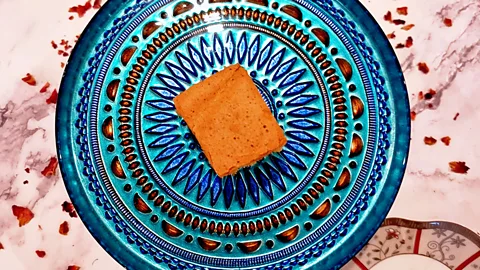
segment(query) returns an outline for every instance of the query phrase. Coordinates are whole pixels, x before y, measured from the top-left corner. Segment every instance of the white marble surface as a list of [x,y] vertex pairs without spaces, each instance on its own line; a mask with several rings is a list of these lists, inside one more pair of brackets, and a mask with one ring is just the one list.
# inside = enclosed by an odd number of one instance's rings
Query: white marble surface
[[[90,235],[79,219],[70,217],[68,213],[62,211],[62,203],[69,200],[57,168],[56,175],[46,177],[41,173],[55,154],[54,116],[56,104],[47,104],[46,100],[59,85],[62,73],[61,62],[65,62],[67,58],[57,54],[50,44],[53,39],[58,44],[62,38],[72,43],[96,10],[91,10],[82,18],[69,19],[68,7],[85,3],[77,0],[45,0],[41,1],[21,0],[0,0],[0,75],[2,83],[0,90],[0,202],[0,242],[4,248],[0,252],[1,269],[66,269],[71,265],[76,265],[84,269],[122,269],[117,263],[109,257]],[[480,69],[480,2],[476,0],[362,0],[388,34],[395,30],[396,37],[391,44],[404,43],[408,36],[413,37],[413,47],[396,50],[404,70],[410,95],[411,107],[417,114],[413,127],[410,158],[407,173],[398,197],[389,215],[418,220],[444,220],[456,222],[476,231],[480,231],[479,193],[480,189],[480,145],[478,139],[480,112],[480,87],[477,80]],[[35,215],[29,223],[21,227],[12,212],[12,205],[28,207]],[[399,26],[384,21],[383,16],[388,10],[392,11],[394,19],[399,18],[416,25],[409,31],[401,30]],[[450,171],[449,166],[450,161],[464,161],[471,168],[467,174],[457,174]],[[423,101],[418,101],[418,91],[428,92],[431,87],[438,92],[430,102],[432,109]],[[37,81],[37,86],[31,86],[20,80],[27,73],[34,75]],[[424,74],[417,69],[417,62],[426,62],[430,68],[429,74]],[[69,234],[64,236],[59,233],[59,225],[65,221],[69,223]],[[409,6],[409,16],[400,16],[395,12],[396,7]],[[426,136],[434,136],[438,141],[434,146],[427,146],[422,139]],[[439,139],[445,136],[451,136],[451,146],[445,146]],[[52,84],[45,94],[39,92],[46,81]],[[452,18],[453,27],[446,27],[443,22],[444,18]],[[46,256],[40,259],[35,250],[46,251]],[[452,120],[458,112],[458,120]]]

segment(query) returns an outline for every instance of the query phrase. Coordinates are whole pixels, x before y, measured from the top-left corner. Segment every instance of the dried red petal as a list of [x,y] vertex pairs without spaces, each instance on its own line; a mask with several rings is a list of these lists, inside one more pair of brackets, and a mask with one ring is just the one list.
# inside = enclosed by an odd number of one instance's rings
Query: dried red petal
[[451,162],[449,163],[450,169],[452,172],[462,174],[467,174],[468,170],[470,169],[466,164],[465,162],[455,161],[456,162]]
[[395,25],[404,25],[406,22],[404,20],[398,19],[396,19],[392,21]]
[[57,49],[58,47],[58,46],[52,39],[51,44],[53,48],[53,49]]
[[457,112],[453,119],[455,122],[457,120],[460,114]]
[[400,29],[407,31],[408,31],[414,27],[416,25],[412,24],[409,24],[404,26]]
[[35,86],[36,85],[36,81],[34,77],[29,73],[28,72],[24,78],[22,78],[22,82],[23,81],[32,86]]
[[409,48],[413,46],[413,38],[409,36],[407,39],[405,44],[406,48]]
[[393,33],[387,34],[387,38],[392,39],[394,39],[396,37],[395,32],[391,32]]
[[43,258],[45,257],[46,253],[45,251],[37,250],[35,251],[38,257]]
[[4,249],[4,247],[2,243],[0,243],[0,250]]
[[74,19],[74,16],[71,16],[67,19],[72,20]]
[[69,229],[69,225],[67,221],[64,221],[59,227],[59,233],[63,235],[68,235]]
[[21,227],[29,223],[34,216],[33,212],[30,209],[23,207],[15,205],[13,205],[12,208],[12,212],[19,222],[19,227]]
[[72,203],[65,201],[62,205],[62,210],[65,212],[69,213],[70,217],[74,218],[78,217],[76,212]]
[[404,47],[406,46],[402,43],[398,43],[395,48],[398,49],[406,48]]
[[61,62],[61,68],[64,68],[65,67],[65,63],[63,62]]
[[454,24],[453,23],[451,19],[447,18],[445,18],[443,22],[444,22],[445,26],[450,27]]
[[53,175],[56,175],[56,170],[58,165],[58,161],[56,157],[51,157],[49,164],[42,170],[41,174],[47,177],[49,177]]
[[430,100],[436,93],[436,91],[432,89],[429,89],[429,93],[428,91],[425,95],[425,99],[427,100]]
[[87,11],[92,8],[92,6],[90,2],[90,0],[88,0],[84,5],[80,5],[69,8],[68,12],[73,13],[77,13],[77,14],[80,18],[84,16]]
[[432,145],[436,144],[437,140],[435,138],[431,137],[424,137],[424,143],[427,145]]
[[410,112],[411,121],[414,121],[416,118],[416,112]]
[[22,183],[24,184],[28,184],[29,182],[30,181],[26,180]]
[[424,98],[424,96],[423,91],[420,91],[418,95],[418,100],[423,100]]
[[30,168],[25,168],[25,172],[28,173],[30,173]]
[[408,15],[408,7],[398,7],[400,8],[396,8],[398,9],[396,10],[399,15]]
[[51,96],[46,100],[47,105],[48,104],[56,104],[57,102],[58,97],[58,93],[56,89],[52,92]]
[[426,63],[422,62],[418,63],[418,69],[425,74],[428,74],[430,70],[429,69],[429,68]]
[[80,270],[80,267],[75,265],[71,265],[70,267],[69,265],[67,270]]
[[392,14],[389,10],[384,16],[384,20],[387,21],[392,22]]
[[441,138],[441,141],[447,146],[449,146],[451,141],[451,138],[448,136]]
[[93,6],[94,9],[98,9],[101,8],[102,2],[102,0],[95,0]]
[[50,86],[50,83],[48,82],[41,88],[40,93],[45,93]]

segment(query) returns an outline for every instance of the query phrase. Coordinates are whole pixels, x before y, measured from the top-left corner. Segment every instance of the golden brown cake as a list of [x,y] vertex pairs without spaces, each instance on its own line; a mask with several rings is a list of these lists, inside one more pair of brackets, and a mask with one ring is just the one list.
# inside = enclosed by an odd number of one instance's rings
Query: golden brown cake
[[237,64],[228,67],[186,90],[174,99],[175,106],[178,113],[186,122],[188,126],[196,137],[209,162],[217,174],[222,177],[236,173],[240,168],[252,165],[274,151],[280,151],[287,141],[283,131],[265,103],[252,80],[245,69]]

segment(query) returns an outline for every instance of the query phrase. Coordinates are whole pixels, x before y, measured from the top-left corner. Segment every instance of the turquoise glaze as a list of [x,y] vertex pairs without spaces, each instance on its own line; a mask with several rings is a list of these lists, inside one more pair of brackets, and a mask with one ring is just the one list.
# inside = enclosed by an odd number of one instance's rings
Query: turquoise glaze
[[[401,71],[391,48],[377,24],[361,4],[352,0],[281,1],[253,0],[226,1],[110,0],[98,13],[82,35],[68,65],[62,82],[57,111],[57,144],[61,167],[67,188],[80,216],[92,234],[114,258],[129,269],[244,268],[304,268],[337,269],[351,258],[373,234],[383,220],[395,197],[403,176],[409,146],[410,124],[407,95]],[[190,86],[234,63],[239,63],[248,71],[264,100],[285,132],[288,142],[283,150],[232,176],[219,178],[211,168],[195,138],[175,111],[172,99]]]

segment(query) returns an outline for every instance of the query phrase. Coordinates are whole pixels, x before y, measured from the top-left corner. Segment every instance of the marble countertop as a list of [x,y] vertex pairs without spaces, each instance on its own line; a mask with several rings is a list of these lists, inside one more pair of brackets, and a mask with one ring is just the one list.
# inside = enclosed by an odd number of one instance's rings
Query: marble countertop
[[[0,31],[2,38],[0,45],[0,70],[2,85],[0,89],[0,175],[0,260],[2,269],[72,269],[76,266],[86,269],[123,269],[94,240],[69,204],[69,198],[57,167],[54,126],[56,93],[62,76],[63,66],[76,39],[97,9],[96,4],[80,19],[77,13],[69,13],[69,7],[86,3],[78,0],[65,1],[59,0],[32,1],[28,0],[0,0]],[[478,209],[480,184],[480,145],[476,138],[480,116],[480,87],[477,80],[480,67],[480,2],[476,0],[442,0],[428,1],[406,0],[362,0],[387,34],[395,33],[391,41],[399,58],[406,78],[414,120],[412,126],[411,152],[406,175],[399,194],[389,216],[422,221],[439,220],[461,224],[475,233],[480,231],[480,213]],[[394,18],[404,20],[405,24],[397,25],[383,19],[389,10]],[[408,15],[402,15],[396,10],[400,7],[408,7]],[[430,70],[427,74],[420,64],[425,63]],[[31,78],[25,78],[29,72],[36,81],[35,87]]]

